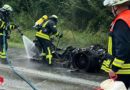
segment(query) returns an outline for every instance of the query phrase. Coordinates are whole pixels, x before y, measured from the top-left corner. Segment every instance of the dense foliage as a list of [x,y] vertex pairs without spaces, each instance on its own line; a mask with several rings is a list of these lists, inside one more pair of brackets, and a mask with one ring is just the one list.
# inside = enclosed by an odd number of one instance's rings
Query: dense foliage
[[45,14],[50,15],[54,14],[58,15],[60,19],[59,22],[59,26],[60,26],[67,29],[80,30],[96,31],[100,30],[104,31],[109,25],[112,18],[112,15],[110,9],[111,8],[105,7],[102,4],[103,0],[9,0],[0,0],[0,6],[2,7],[3,4],[8,4],[12,6],[14,10],[13,16],[12,17],[14,22],[25,28],[31,28],[32,26],[38,18]]

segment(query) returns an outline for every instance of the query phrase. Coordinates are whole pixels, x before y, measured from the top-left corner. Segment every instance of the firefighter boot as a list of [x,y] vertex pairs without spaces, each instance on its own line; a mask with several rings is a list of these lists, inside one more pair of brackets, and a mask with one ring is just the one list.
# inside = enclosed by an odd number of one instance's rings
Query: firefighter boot
[[5,52],[2,52],[1,55],[1,63],[3,64],[7,64],[8,63],[6,59]]
[[46,62],[48,65],[49,66],[53,66],[52,58],[46,58]]

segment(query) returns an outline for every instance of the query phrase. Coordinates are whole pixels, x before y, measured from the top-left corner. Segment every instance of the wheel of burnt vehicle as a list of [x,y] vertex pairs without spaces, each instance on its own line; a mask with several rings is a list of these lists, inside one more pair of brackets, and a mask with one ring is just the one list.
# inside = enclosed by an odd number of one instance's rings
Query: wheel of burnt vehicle
[[97,61],[99,61],[98,57],[94,55],[90,55],[89,57],[88,55],[89,59],[88,58],[89,62],[85,69],[86,72],[95,72],[99,71],[98,68],[99,70],[98,66],[99,68],[99,62]]
[[90,62],[89,63],[89,58],[84,52],[80,52],[76,54],[75,54],[72,59],[72,64],[74,68],[81,69],[85,69],[86,67],[86,65],[87,67]]
[[98,64],[98,58],[97,57],[93,55],[94,54],[89,51],[84,51],[86,52],[80,52],[74,55],[72,60],[72,64],[74,68],[84,70],[87,72],[95,72],[96,68]]

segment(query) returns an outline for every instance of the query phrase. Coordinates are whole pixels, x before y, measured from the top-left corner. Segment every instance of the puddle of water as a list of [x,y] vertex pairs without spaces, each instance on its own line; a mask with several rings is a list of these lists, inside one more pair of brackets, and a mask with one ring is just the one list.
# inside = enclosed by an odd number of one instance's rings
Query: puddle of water
[[[35,57],[35,52],[39,52],[37,48],[36,48],[34,43],[32,42],[34,41],[32,41],[27,37],[23,35],[24,36],[22,36],[25,48],[27,55],[28,58],[33,58],[34,55]],[[33,53],[33,51],[34,51],[34,52]]]

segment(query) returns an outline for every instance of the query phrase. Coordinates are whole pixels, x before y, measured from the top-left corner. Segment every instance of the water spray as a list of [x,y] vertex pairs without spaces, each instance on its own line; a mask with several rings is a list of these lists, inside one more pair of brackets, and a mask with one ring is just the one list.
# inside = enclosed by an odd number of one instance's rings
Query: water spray
[[[10,59],[9,61],[6,49],[5,40],[5,35],[6,31],[4,29],[4,32],[3,35],[4,33],[3,38],[4,47],[6,58],[6,62],[7,60],[8,64],[13,72],[26,82],[33,90],[38,90],[33,86],[35,85],[31,85],[33,84],[22,75],[16,71],[12,65]],[[23,32],[22,34],[21,29],[20,31],[18,27],[18,30],[22,37],[23,36]]]

